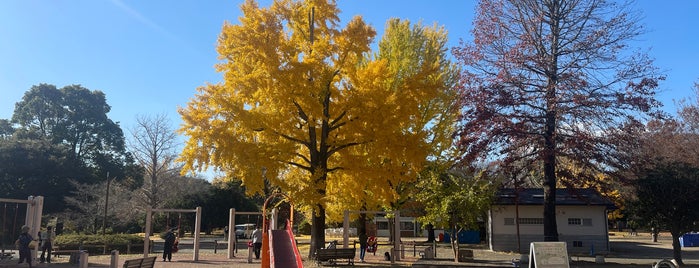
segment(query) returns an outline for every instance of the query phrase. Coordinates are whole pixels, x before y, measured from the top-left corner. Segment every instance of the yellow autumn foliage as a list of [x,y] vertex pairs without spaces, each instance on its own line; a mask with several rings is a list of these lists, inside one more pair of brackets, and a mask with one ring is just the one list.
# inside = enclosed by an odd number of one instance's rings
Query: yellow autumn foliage
[[559,168],[567,170],[565,171],[572,176],[561,176],[557,186],[559,187],[589,188],[594,189],[614,203],[617,209],[609,212],[609,219],[612,220],[618,219],[624,217],[621,213],[625,207],[624,198],[621,193],[619,184],[614,181],[611,177],[597,170],[589,168],[584,168],[579,165],[574,164],[570,159],[561,159],[560,162]]
[[372,53],[371,46],[377,33],[359,17],[355,17],[341,28],[335,1],[307,1],[275,0],[270,7],[259,7],[255,1],[247,1],[240,7],[243,12],[237,24],[225,23],[220,35],[217,48],[220,62],[216,67],[223,75],[223,82],[201,86],[188,104],[179,110],[184,122],[180,131],[188,137],[181,158],[186,172],[213,168],[223,173],[226,179],[241,179],[249,194],[263,193],[265,180],[292,197],[297,206],[308,210],[327,209],[329,214],[338,216],[343,209],[359,209],[363,204],[373,208],[385,205],[399,198],[394,188],[398,183],[413,182],[429,157],[442,157],[451,145],[451,134],[454,128],[456,67],[446,58],[446,33],[442,28],[411,25],[408,21],[390,20],[377,52]]

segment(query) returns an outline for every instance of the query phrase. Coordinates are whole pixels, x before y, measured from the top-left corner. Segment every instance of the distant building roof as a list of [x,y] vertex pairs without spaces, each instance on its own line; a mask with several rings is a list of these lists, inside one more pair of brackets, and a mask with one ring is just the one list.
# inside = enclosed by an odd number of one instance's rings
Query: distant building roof
[[[556,189],[556,205],[566,206],[571,205],[576,205],[605,206],[610,209],[616,208],[613,202],[599,194],[595,189]],[[521,188],[519,189],[507,188],[505,189],[500,189],[496,196],[495,205],[515,205],[516,200],[518,200],[519,205],[543,205],[544,199],[543,188]]]

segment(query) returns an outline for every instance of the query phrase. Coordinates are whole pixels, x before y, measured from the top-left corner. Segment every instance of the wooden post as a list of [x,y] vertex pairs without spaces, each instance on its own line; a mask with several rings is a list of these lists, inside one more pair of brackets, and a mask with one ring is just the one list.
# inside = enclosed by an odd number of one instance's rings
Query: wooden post
[[231,259],[235,258],[235,250],[234,252],[236,236],[235,233],[235,212],[236,214],[235,208],[231,208],[229,211],[229,222],[228,226],[227,243],[228,247],[227,252],[227,259]]
[[199,255],[199,243],[200,239],[201,221],[201,207],[196,207],[196,215],[195,226],[194,247],[194,254],[193,259],[194,261],[198,261]]
[[144,258],[148,257],[150,242],[150,238],[152,215],[152,208],[148,206],[147,211],[146,220],[146,224],[144,240],[144,247],[143,252]]
[[345,210],[344,212],[343,229],[343,248],[348,248],[349,246],[349,210]]

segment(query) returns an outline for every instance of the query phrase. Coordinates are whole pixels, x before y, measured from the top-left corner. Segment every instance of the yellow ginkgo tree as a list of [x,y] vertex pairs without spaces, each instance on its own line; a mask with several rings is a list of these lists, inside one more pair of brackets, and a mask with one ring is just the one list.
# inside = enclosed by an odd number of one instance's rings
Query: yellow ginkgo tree
[[219,63],[216,70],[223,73],[223,82],[200,87],[197,94],[180,112],[184,122],[181,130],[188,138],[181,156],[186,171],[199,170],[212,167],[225,174],[225,178],[242,180],[249,194],[262,193],[266,182],[289,195],[296,206],[312,213],[312,232],[310,254],[323,245],[326,213],[348,209],[359,209],[362,204],[368,207],[379,207],[400,198],[394,186],[414,180],[429,157],[441,157],[443,149],[450,148],[455,110],[453,85],[458,72],[446,55],[446,34],[443,29],[410,24],[396,19],[390,21],[377,53],[370,50],[376,31],[358,16],[340,27],[339,11],[334,1],[304,1],[278,0],[265,8],[250,0],[241,5],[243,14],[237,24],[224,24],[218,43]]

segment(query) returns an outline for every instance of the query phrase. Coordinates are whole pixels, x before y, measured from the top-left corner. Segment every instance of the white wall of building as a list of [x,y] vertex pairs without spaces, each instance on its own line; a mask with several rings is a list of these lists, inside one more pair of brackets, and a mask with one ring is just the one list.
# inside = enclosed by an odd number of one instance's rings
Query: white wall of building
[[[557,224],[560,241],[567,242],[569,252],[603,252],[608,251],[607,214],[606,216],[606,206],[558,206],[557,210]],[[515,206],[495,206],[490,212],[490,218],[488,239],[492,250],[501,251],[514,251],[518,250],[517,241],[517,226],[515,222]],[[528,252],[529,242],[543,241],[543,206],[528,206],[519,206],[520,229],[519,242],[519,249],[524,253]]]

